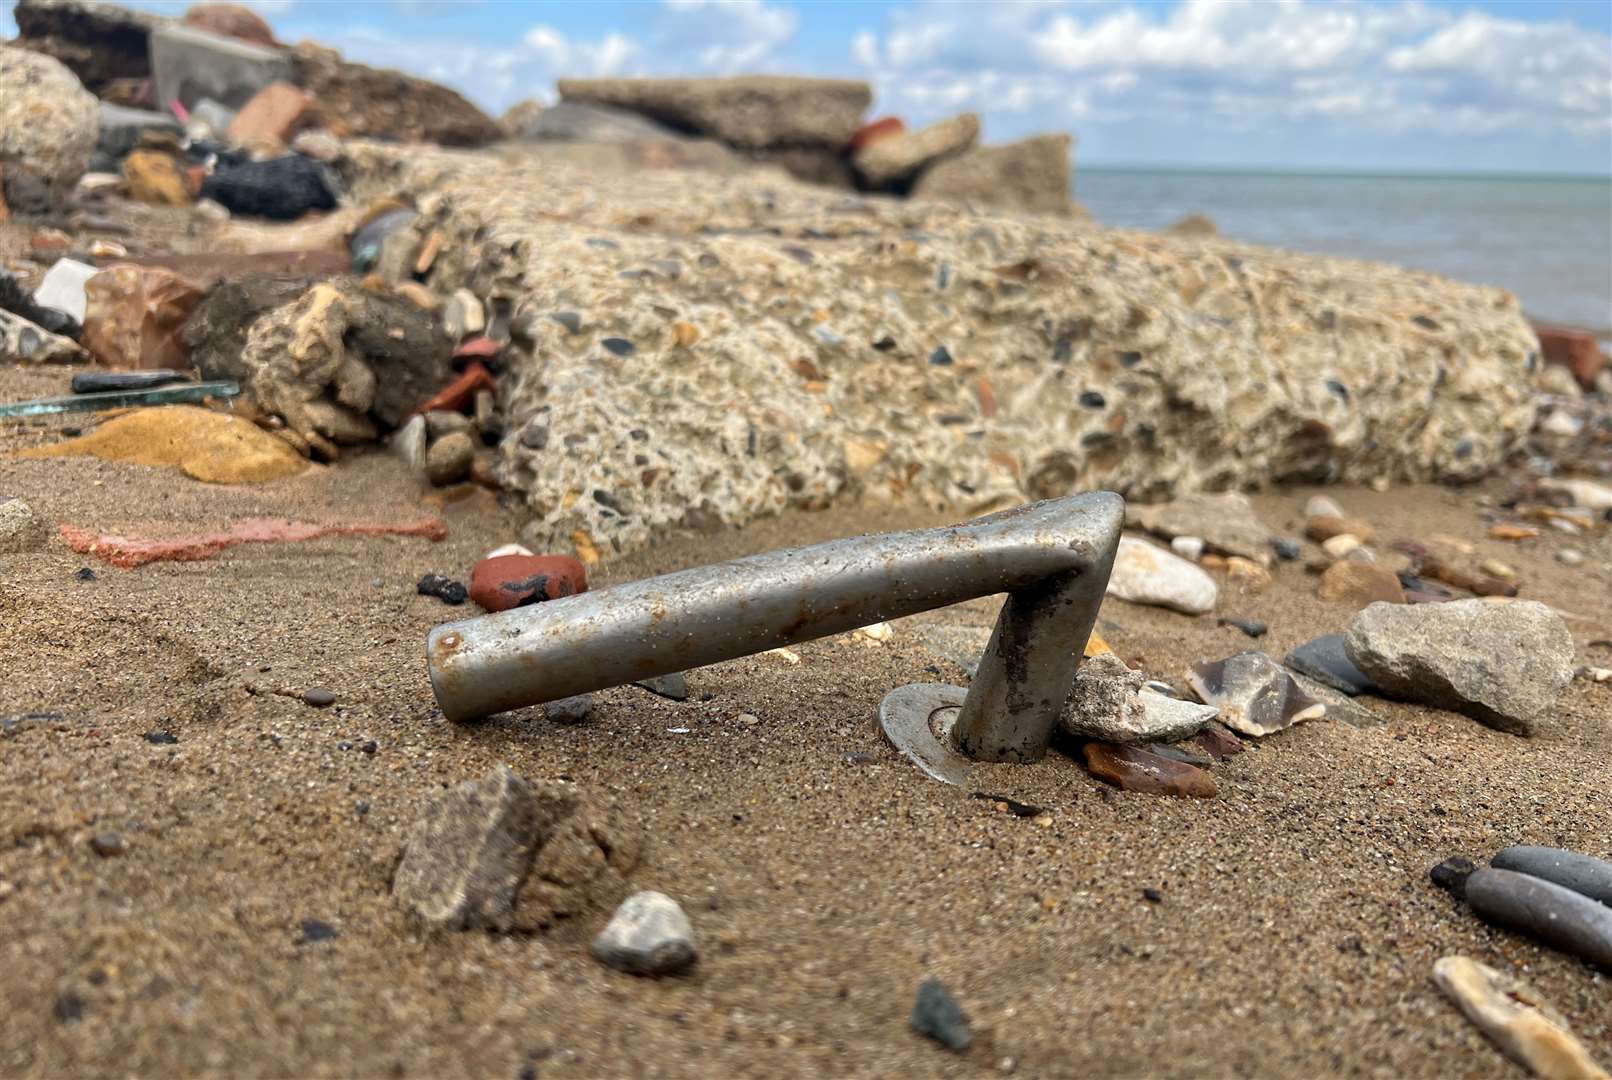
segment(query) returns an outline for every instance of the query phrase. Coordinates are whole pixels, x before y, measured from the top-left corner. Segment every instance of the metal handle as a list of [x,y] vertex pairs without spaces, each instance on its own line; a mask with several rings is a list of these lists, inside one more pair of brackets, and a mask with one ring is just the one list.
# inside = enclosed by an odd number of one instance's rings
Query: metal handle
[[1010,594],[951,735],[955,748],[976,761],[1032,761],[1044,754],[1101,602],[1123,522],[1123,499],[1102,491],[1036,503],[950,527],[845,539],[702,567],[437,627],[428,636],[427,651],[432,687],[445,715],[456,722],[701,666],[997,593]]

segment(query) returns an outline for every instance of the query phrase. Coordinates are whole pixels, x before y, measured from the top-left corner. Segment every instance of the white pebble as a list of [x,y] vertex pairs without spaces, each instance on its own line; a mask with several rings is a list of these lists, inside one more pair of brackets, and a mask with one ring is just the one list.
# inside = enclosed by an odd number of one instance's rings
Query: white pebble
[[1177,536],[1171,542],[1171,550],[1181,557],[1195,563],[1199,561],[1204,551],[1205,543],[1201,538],[1190,536]]

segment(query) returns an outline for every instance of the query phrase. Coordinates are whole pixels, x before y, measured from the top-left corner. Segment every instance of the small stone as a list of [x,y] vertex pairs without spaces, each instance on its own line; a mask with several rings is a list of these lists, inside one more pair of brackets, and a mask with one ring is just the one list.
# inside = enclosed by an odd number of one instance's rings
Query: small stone
[[1495,868],[1513,871],[1548,881],[1612,907],[1612,863],[1583,854],[1545,846],[1519,845],[1503,849],[1490,861]]
[[1161,757],[1199,767],[1206,768],[1213,765],[1215,759],[1207,754],[1189,750],[1169,743],[1158,742],[1146,744],[1140,748]]
[[751,713],[746,712],[738,714],[735,721],[740,725],[746,727],[754,727],[759,726],[762,722],[759,717]]
[[1345,649],[1351,661],[1389,696],[1461,712],[1497,729],[1521,735],[1532,734],[1538,719],[1550,711],[1573,676],[1574,638],[1562,618],[1548,606],[1532,601],[1493,602],[1477,599],[1420,605],[1372,604],[1356,616],[1346,636]]
[[570,556],[536,556],[528,554],[490,557],[477,563],[472,574],[469,596],[486,611],[494,612],[587,592],[586,569],[580,561]]
[[411,472],[421,476],[425,475],[428,446],[427,422],[424,416],[418,415],[412,417],[392,435],[391,446],[394,453],[403,460]]
[[1362,544],[1370,543],[1375,536],[1375,530],[1368,522],[1339,516],[1318,516],[1307,518],[1305,532],[1307,537],[1313,541],[1321,543],[1339,536],[1352,536]]
[[1348,696],[1299,672],[1289,671],[1290,676],[1303,693],[1326,707],[1325,720],[1344,723],[1357,728],[1367,728],[1383,725],[1385,720],[1360,703],[1360,698]]
[[1310,497],[1306,504],[1304,513],[1307,519],[1322,518],[1343,519],[1347,516],[1338,503],[1326,495],[1318,494]]
[[15,554],[40,550],[45,545],[46,531],[43,524],[28,505],[19,498],[0,496],[0,554]]
[[1540,534],[1539,530],[1533,527],[1502,523],[1492,526],[1488,535],[1494,539],[1516,541],[1538,538]]
[[1515,580],[1517,576],[1517,571],[1509,565],[1498,560],[1488,559],[1481,562],[1479,566],[1480,571],[1492,577],[1507,581]]
[[916,1032],[927,1037],[956,1052],[962,1052],[972,1044],[973,1036],[968,1018],[938,979],[931,976],[923,979],[919,986],[913,1008],[909,1018],[909,1025]]
[[617,337],[608,337],[601,340],[600,345],[614,355],[620,357],[630,356],[635,350],[633,343],[629,340]]
[[93,582],[97,580],[97,576],[91,567],[82,567],[73,574],[74,579],[81,582]]
[[1543,1080],[1606,1080],[1607,1074],[1599,1068],[1558,1011],[1529,984],[1463,956],[1447,956],[1434,965],[1433,980],[1472,1023],[1486,1034],[1505,1054]]
[[549,702],[544,705],[545,717],[551,722],[568,726],[579,724],[590,718],[593,707],[593,696],[589,694],[581,694]]
[[1213,580],[1199,567],[1150,543],[1123,535],[1107,587],[1107,594],[1130,602],[1162,606],[1189,614],[1200,614],[1212,610],[1218,598],[1218,590]]
[[673,333],[675,344],[681,348],[689,348],[699,340],[699,331],[693,324],[679,321],[672,324]]
[[1550,881],[1504,869],[1484,868],[1474,871],[1466,882],[1465,896],[1475,913],[1486,921],[1528,935],[1556,949],[1612,972],[1612,908]]
[[1110,652],[1087,659],[1080,665],[1060,720],[1060,727],[1071,735],[1117,743],[1172,742],[1192,736],[1217,714],[1214,708],[1142,691],[1145,676],[1132,670]]
[[452,341],[456,343],[466,337],[480,334],[486,327],[485,310],[480,300],[469,289],[460,288],[451,295],[443,307],[442,322],[444,330]]
[[104,858],[118,856],[124,853],[125,845],[121,836],[115,832],[101,832],[92,837],[90,845],[95,854]]
[[1155,888],[1147,887],[1142,890],[1143,899],[1151,903],[1162,903],[1164,898],[1162,892]]
[[1229,556],[1226,562],[1226,566],[1229,582],[1237,585],[1240,592],[1246,594],[1256,594],[1264,591],[1272,582],[1272,576],[1269,571],[1257,563],[1239,556]]
[[302,698],[305,704],[315,708],[325,708],[334,704],[337,696],[330,690],[318,687],[313,687],[304,691]]
[[1210,798],[1216,794],[1216,784],[1209,774],[1191,765],[1167,759],[1136,747],[1095,741],[1084,744],[1083,751],[1088,769],[1096,778],[1121,789],[1152,794],[1189,797]]
[[1288,673],[1263,652],[1247,651],[1222,660],[1195,665],[1187,674],[1188,683],[1205,703],[1220,707],[1220,721],[1241,734],[1262,737],[1325,714],[1326,707],[1303,693]]
[[1258,638],[1264,636],[1268,631],[1268,625],[1262,622],[1225,617],[1221,617],[1218,621],[1218,625],[1224,627],[1228,626],[1236,628],[1252,638]]
[[637,681],[633,684],[656,695],[676,701],[686,701],[689,694],[685,675],[681,672]]
[[558,324],[570,334],[574,334],[580,332],[582,324],[580,314],[573,311],[562,311],[550,313],[549,318]]
[[308,130],[300,133],[292,140],[290,148],[296,152],[328,164],[336,162],[342,155],[343,149],[340,140],[329,132],[322,130]]
[[297,944],[307,944],[330,940],[339,937],[339,931],[330,924],[318,919],[306,919],[301,921],[300,926],[301,936]]
[[534,554],[532,550],[519,543],[509,543],[489,551],[483,559],[491,559],[509,555],[519,555],[530,556]]
[[57,1021],[64,1024],[73,1024],[82,1020],[85,1010],[85,1003],[82,997],[73,991],[66,991],[56,997],[53,1007],[53,1013]]
[[1216,758],[1221,759],[1242,753],[1245,749],[1243,742],[1227,727],[1217,721],[1212,721],[1192,740],[1207,753]]
[[1240,557],[1264,565],[1271,561],[1274,535],[1259,519],[1247,497],[1237,493],[1185,495],[1163,504],[1127,504],[1126,523],[1169,539],[1179,536],[1200,537],[1209,549],[1225,555]]
[[472,432],[473,424],[471,418],[461,413],[442,410],[432,410],[423,414],[428,434],[431,440],[438,440],[450,434]]
[[468,433],[456,432],[445,436],[429,446],[426,458],[426,475],[434,485],[445,486],[458,482],[467,475],[474,460],[475,452],[474,442]]
[[608,966],[631,974],[657,976],[681,973],[697,962],[697,949],[689,920],[676,901],[660,892],[642,891],[627,898],[617,909],[608,924],[592,941],[589,953]]
[[1287,562],[1297,561],[1302,555],[1302,547],[1297,541],[1286,538],[1278,538],[1272,541],[1272,546],[1277,558],[1282,561]]
[[464,603],[468,595],[466,588],[463,584],[440,575],[426,574],[420,578],[417,584],[417,594],[436,597],[448,605],[456,606]]
[[394,292],[408,300],[417,307],[426,312],[436,312],[442,303],[431,290],[421,283],[412,281],[398,282],[392,286]]
[[1574,506],[1600,511],[1612,510],[1612,486],[1582,479],[1546,479],[1539,482],[1540,490],[1569,498]]
[[179,741],[176,736],[164,731],[154,731],[146,733],[143,737],[147,742],[156,745],[175,745]]
[[1460,856],[1454,856],[1443,861],[1431,868],[1429,875],[1432,883],[1450,893],[1458,899],[1464,898],[1467,878],[1479,867],[1470,859]]
[[1205,545],[1201,538],[1189,536],[1177,536],[1170,541],[1171,550],[1182,558],[1192,562],[1197,562],[1203,554]]
[[1556,560],[1567,567],[1577,567],[1582,565],[1586,559],[1584,553],[1576,549],[1569,548],[1558,551],[1555,556]]
[[1362,547],[1362,542],[1356,537],[1350,534],[1342,534],[1329,538],[1321,543],[1322,550],[1330,557],[1337,560],[1345,559],[1352,553]]
[[1358,607],[1374,603],[1405,604],[1404,590],[1397,575],[1383,567],[1348,560],[1333,564],[1322,576],[1317,594],[1322,600],[1347,602]]
[[1339,691],[1350,696],[1376,691],[1376,685],[1353,664],[1346,651],[1344,634],[1322,635],[1296,647],[1283,659],[1286,666]]

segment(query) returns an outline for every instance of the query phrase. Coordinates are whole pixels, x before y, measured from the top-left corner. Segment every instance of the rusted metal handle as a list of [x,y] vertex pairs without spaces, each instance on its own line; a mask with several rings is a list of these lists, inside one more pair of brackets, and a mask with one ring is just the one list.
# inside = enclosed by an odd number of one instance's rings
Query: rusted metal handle
[[702,567],[437,627],[428,637],[427,650],[432,687],[446,717],[458,722],[697,667],[998,593],[1010,594],[950,737],[956,749],[976,761],[1032,761],[1044,754],[1102,599],[1123,523],[1123,499],[1102,491],[1036,503],[950,527],[850,538]]

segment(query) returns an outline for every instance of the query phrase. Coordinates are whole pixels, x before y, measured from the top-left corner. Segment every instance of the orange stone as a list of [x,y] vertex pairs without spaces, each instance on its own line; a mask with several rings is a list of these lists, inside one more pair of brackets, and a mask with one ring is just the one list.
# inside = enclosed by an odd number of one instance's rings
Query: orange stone
[[281,144],[287,143],[310,118],[314,104],[312,96],[287,82],[275,82],[263,88],[243,106],[229,126],[229,138],[237,144],[256,139],[274,140]]
[[1566,366],[1584,389],[1591,389],[1606,361],[1593,334],[1583,331],[1535,325],[1534,329],[1538,339],[1545,363]]
[[1349,602],[1363,607],[1373,602],[1406,603],[1403,587],[1396,574],[1383,567],[1367,563],[1344,560],[1333,564],[1321,577],[1318,594],[1322,600]]
[[853,152],[863,149],[879,141],[901,134],[906,130],[904,122],[900,118],[891,116],[881,118],[864,125],[855,132],[849,145],[849,150]]
[[1340,535],[1351,535],[1363,544],[1370,543],[1375,534],[1372,526],[1361,520],[1328,516],[1320,516],[1307,519],[1305,535],[1314,542],[1321,543]]
[[1088,769],[1094,777],[1120,789],[1144,793],[1185,797],[1212,798],[1218,793],[1215,781],[1208,773],[1192,765],[1163,757],[1136,747],[1094,741],[1085,744],[1083,750]]
[[1531,527],[1509,524],[1497,524],[1490,529],[1489,536],[1495,539],[1513,541],[1537,538],[1540,534],[1539,530]]

